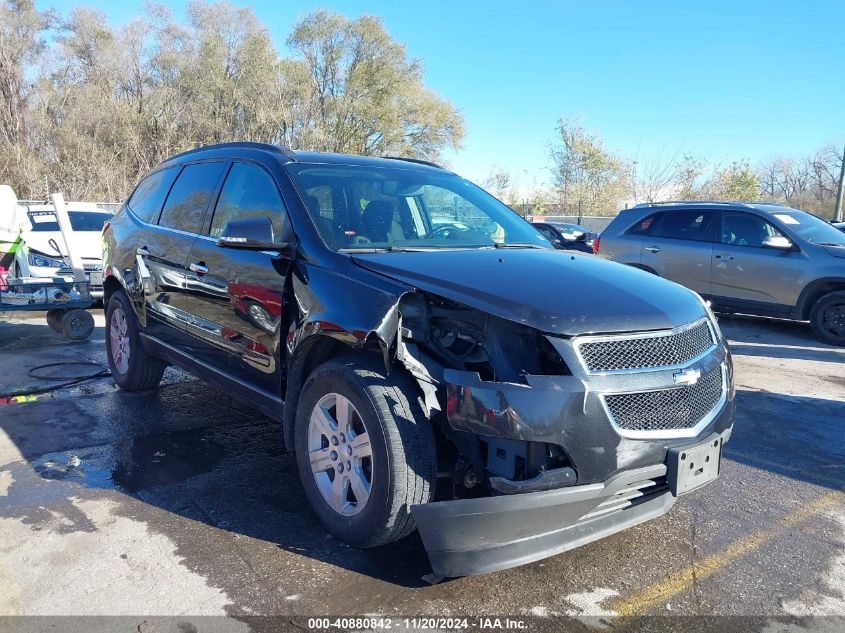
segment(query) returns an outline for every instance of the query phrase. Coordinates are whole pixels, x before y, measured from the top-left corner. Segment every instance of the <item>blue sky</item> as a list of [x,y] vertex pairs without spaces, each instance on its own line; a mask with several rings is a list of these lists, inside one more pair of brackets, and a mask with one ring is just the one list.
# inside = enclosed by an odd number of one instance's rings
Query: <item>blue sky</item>
[[[250,3],[235,0],[236,6],[250,5],[270,31],[280,51],[294,21],[312,9],[329,8],[353,17],[367,12],[381,17],[392,36],[406,45],[409,55],[424,61],[427,85],[461,109],[467,125],[463,149],[446,156],[455,171],[481,181],[495,163],[509,170],[522,186],[549,181],[548,150],[559,115],[580,116],[585,127],[599,132],[607,144],[632,160],[690,152],[716,164],[744,158],[754,161],[774,155],[801,155],[829,142],[845,143],[845,83],[841,76],[845,53],[845,3],[840,0],[788,2],[768,1],[652,2],[523,0],[519,2],[465,0],[410,2],[383,0],[356,2],[341,0],[260,0]],[[66,14],[79,3],[102,9],[116,25],[144,12],[142,0],[107,1],[36,0],[38,8],[53,7]],[[183,0],[167,0],[177,17],[184,16]]]

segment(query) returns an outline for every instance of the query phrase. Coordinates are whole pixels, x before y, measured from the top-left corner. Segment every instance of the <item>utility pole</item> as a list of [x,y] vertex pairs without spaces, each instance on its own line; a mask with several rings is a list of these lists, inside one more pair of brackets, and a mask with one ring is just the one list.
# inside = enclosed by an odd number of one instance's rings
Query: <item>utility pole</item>
[[838,186],[836,201],[834,211],[834,221],[841,222],[843,219],[843,189],[845,189],[845,150],[844,150]]

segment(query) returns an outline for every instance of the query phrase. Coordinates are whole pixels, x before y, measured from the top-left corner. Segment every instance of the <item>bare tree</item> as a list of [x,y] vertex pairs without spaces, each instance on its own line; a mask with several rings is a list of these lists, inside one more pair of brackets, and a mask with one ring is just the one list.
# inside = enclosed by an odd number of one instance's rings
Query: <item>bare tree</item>
[[632,163],[629,171],[631,196],[635,202],[653,202],[674,197],[678,180],[678,151],[667,157],[662,149],[658,154],[647,157],[636,156]]
[[34,8],[31,0],[0,0],[0,180],[27,196],[45,195],[43,180],[48,177],[50,189],[62,189],[68,198],[124,198],[140,175],[174,152],[209,143],[239,139],[282,143],[298,148],[370,154],[396,154],[434,159],[445,147],[458,147],[463,135],[463,118],[453,106],[424,87],[421,63],[408,57],[403,46],[392,39],[378,19],[369,16],[353,19],[322,11],[307,16],[295,26],[289,40],[292,56],[282,58],[274,48],[268,30],[251,11],[225,2],[191,1],[185,23],[176,22],[166,7],[148,3],[144,14],[115,29],[101,12],[79,6],[64,22]]

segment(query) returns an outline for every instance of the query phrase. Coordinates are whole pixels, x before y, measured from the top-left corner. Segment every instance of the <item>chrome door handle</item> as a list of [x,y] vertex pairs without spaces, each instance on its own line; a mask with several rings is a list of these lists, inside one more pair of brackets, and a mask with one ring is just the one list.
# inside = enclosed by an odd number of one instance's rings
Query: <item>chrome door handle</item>
[[655,245],[654,246],[646,247],[646,250],[654,254],[658,253],[661,250],[659,246]]
[[138,247],[136,250],[136,254],[142,257],[147,257],[151,254],[146,246],[141,246],[143,247]]
[[189,268],[191,271],[201,275],[206,274],[209,272],[208,266],[201,262],[198,263],[194,262],[189,265]]

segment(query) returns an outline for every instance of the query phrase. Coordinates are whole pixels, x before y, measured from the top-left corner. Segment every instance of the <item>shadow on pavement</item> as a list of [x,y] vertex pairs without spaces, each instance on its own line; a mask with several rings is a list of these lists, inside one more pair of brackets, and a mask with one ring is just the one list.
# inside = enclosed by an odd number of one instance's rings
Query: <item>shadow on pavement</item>
[[736,413],[734,431],[731,440],[725,447],[725,457],[750,466],[814,484],[835,489],[845,488],[845,401],[783,395],[759,391],[738,391],[736,397]]
[[[49,491],[44,480],[74,483],[92,492],[115,491],[113,497],[126,500],[126,494],[143,503],[124,501],[126,516],[143,519],[150,529],[159,530],[178,544],[186,564],[229,593],[236,564],[264,572],[267,582],[289,573],[290,560],[272,556],[272,546],[372,578],[406,587],[425,586],[422,576],[431,571],[418,535],[380,549],[362,550],[349,547],[332,538],[311,514],[300,485],[294,456],[284,450],[280,425],[225,397],[200,381],[169,385],[149,394],[108,393],[1,407],[0,425],[29,464],[12,468],[13,481],[0,507],[0,517],[16,517],[38,529],[51,529],[60,515],[61,530],[91,530],[69,499],[77,494],[67,489]],[[237,548],[239,560],[222,567],[219,563],[233,557],[229,541],[207,541],[199,550],[185,524],[169,514],[210,525],[236,537],[260,540],[259,547]],[[30,504],[23,498],[49,494],[49,500]]]

